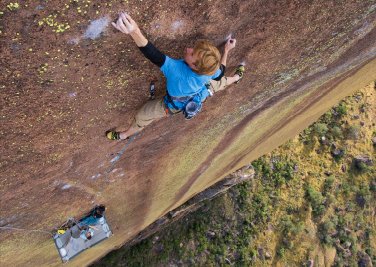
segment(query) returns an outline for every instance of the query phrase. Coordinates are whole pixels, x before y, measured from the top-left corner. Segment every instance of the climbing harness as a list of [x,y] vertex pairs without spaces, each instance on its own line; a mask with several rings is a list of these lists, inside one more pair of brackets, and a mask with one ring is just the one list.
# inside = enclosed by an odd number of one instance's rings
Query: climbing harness
[[[200,93],[201,95],[202,90],[193,95],[180,97],[175,97],[170,95],[166,89],[166,94],[164,98],[163,98],[165,106],[166,106],[169,111],[170,114],[173,114],[178,113],[182,111],[184,115],[187,120],[191,119],[195,116],[200,112],[202,107],[201,98]],[[208,90],[205,86],[203,90]]]

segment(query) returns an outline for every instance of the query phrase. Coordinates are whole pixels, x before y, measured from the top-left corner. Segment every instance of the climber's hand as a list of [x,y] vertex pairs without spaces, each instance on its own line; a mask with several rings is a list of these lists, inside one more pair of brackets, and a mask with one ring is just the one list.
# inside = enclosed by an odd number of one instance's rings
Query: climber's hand
[[236,43],[236,39],[229,38],[226,43],[224,48],[227,52],[234,48],[235,48]]
[[123,12],[121,13],[120,14],[118,19],[116,22],[112,22],[113,27],[125,34],[130,34],[138,30],[139,30],[139,28],[137,24],[127,13]]
[[122,33],[129,34],[135,42],[138,47],[143,47],[147,45],[148,41],[142,33],[137,24],[127,13],[123,12],[121,12],[117,21],[112,23],[113,27],[122,32]]

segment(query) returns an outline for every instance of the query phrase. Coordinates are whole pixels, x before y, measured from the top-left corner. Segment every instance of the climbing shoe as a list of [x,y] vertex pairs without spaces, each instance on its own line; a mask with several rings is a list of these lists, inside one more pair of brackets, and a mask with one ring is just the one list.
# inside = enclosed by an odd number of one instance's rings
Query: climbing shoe
[[107,131],[106,134],[107,138],[111,140],[120,140],[120,134],[119,132],[111,131]]
[[245,70],[245,66],[241,64],[239,65],[238,65],[235,71],[235,76],[236,74],[239,75],[239,80],[238,80],[234,83],[239,83],[240,81],[243,77]]

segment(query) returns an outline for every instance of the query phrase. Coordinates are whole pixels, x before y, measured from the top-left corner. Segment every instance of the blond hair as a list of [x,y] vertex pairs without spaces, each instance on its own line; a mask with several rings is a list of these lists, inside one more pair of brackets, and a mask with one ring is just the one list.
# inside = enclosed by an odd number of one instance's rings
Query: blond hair
[[213,75],[218,69],[220,65],[221,55],[218,49],[208,41],[204,40],[201,40],[196,43],[193,53],[195,56],[196,54],[198,59],[193,64],[197,67],[196,68],[195,72],[201,75]]

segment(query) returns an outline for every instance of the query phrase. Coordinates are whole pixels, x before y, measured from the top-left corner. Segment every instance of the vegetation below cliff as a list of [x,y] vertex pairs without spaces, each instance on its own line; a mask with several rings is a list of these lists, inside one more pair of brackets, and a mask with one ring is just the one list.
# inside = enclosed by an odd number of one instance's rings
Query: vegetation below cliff
[[325,114],[316,122],[299,135],[271,153],[251,163],[256,172],[255,179],[231,188],[228,192],[205,204],[202,208],[147,239],[132,247],[120,249],[111,253],[94,266],[166,266],[176,266],[189,265],[204,266],[233,265],[238,266],[272,264],[283,266],[357,266],[369,266],[376,264],[376,226],[375,217],[376,167],[375,163],[376,129],[376,84],[374,83],[344,100]]

